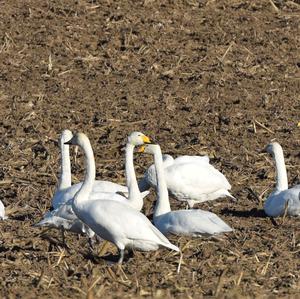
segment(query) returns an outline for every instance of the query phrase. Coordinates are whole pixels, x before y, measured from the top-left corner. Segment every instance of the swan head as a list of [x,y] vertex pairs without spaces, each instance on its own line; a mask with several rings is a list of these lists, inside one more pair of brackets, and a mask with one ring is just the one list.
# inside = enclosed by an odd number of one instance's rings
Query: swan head
[[277,142],[273,142],[269,144],[265,147],[264,151],[270,153],[272,155],[274,155],[275,152],[282,151],[282,149],[281,145]]
[[139,146],[144,144],[148,144],[151,143],[151,139],[147,136],[140,132],[132,132],[128,137],[128,143],[135,146]]
[[64,143],[64,144],[73,145],[77,145],[81,147],[88,142],[89,142],[89,140],[87,136],[83,133],[76,133],[71,139]]
[[138,148],[138,152],[141,153],[146,153],[154,155],[157,151],[160,151],[160,146],[157,144],[146,144],[144,145],[143,145]]
[[73,134],[70,130],[66,129],[67,130],[63,130],[61,134],[61,137],[60,137],[63,143],[64,143],[70,140],[71,138],[72,140]]

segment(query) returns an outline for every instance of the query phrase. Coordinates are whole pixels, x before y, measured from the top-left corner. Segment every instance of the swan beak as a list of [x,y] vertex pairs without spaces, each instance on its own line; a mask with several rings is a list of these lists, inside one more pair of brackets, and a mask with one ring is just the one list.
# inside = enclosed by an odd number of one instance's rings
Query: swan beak
[[147,144],[148,144],[152,143],[149,137],[144,135],[142,138],[143,142]]
[[66,145],[72,145],[71,141],[72,139],[64,143]]
[[300,122],[298,122],[297,127],[300,127]]
[[137,150],[138,153],[143,153],[145,150],[145,146],[140,146]]

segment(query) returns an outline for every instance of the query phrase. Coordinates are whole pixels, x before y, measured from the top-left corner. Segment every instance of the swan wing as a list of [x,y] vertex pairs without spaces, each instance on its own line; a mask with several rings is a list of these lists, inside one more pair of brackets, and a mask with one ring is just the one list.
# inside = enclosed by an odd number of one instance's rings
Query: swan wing
[[164,226],[164,231],[172,234],[179,235],[188,235],[192,236],[203,235],[213,235],[232,231],[231,227],[215,214],[207,211],[199,210],[182,210],[178,211],[173,211],[159,217],[158,221],[160,226]]
[[[139,188],[140,186],[142,190],[146,190],[147,186],[149,190],[150,186],[154,186],[153,187],[157,185],[156,178],[156,173],[155,166],[153,163],[146,171],[144,175],[144,177],[139,183]],[[165,154],[163,156],[162,154],[163,160],[163,164],[164,168],[166,168],[174,164],[174,159],[171,155]]]
[[[128,194],[128,188],[125,186],[120,185],[112,182],[106,181],[95,181],[92,191],[91,196],[91,198],[97,198],[98,194],[100,194],[104,192],[111,193],[121,192],[127,194]],[[55,194],[52,201],[52,207],[55,209],[59,207],[60,205],[65,203],[69,200],[74,198],[75,194],[78,192],[82,185],[82,182],[80,182],[62,190],[58,190]]]
[[225,176],[211,165],[207,163],[191,163],[177,164],[177,163],[165,169],[168,188],[172,193],[193,194],[197,195],[202,194],[207,194],[215,192],[221,189],[230,189],[231,187]]
[[[149,242],[168,247],[175,250],[179,249],[170,243],[167,238],[160,233],[152,224],[146,216],[127,205],[117,202],[103,200],[103,201],[86,202],[83,210],[86,218],[84,221],[101,237],[108,240],[113,240],[116,244],[119,242],[130,242],[127,240],[136,241]],[[110,236],[107,235],[109,231]]]

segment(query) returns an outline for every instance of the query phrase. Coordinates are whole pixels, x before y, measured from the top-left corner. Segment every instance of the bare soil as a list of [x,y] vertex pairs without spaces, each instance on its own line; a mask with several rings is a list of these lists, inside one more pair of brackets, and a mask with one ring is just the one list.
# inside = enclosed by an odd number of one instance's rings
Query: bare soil
[[[91,0],[17,1],[1,1],[0,20],[0,198],[7,207],[9,219],[0,223],[0,297],[5,298],[172,298],[218,297],[223,298],[253,298],[298,297],[300,290],[300,238],[299,219],[291,218],[269,219],[262,210],[263,201],[275,184],[275,171],[271,156],[259,153],[273,138],[281,143],[284,149],[290,185],[300,182],[299,144],[300,129],[295,126],[300,119],[300,2],[279,0],[243,1],[188,0],[184,1],[96,1]],[[108,265],[107,258],[118,254],[112,245],[100,257],[96,250],[90,254],[86,237],[67,234],[68,250],[62,246],[59,231],[44,232],[33,226],[50,206],[59,171],[59,150],[56,141],[64,128],[86,132],[90,138],[95,152],[98,177],[124,184],[124,146],[128,132],[138,130],[155,138],[165,152],[173,155],[190,154],[208,154],[213,164],[226,175],[232,185],[232,191],[238,202],[227,199],[197,206],[216,213],[234,228],[234,232],[221,239],[208,239],[170,238],[184,251],[184,262],[180,274],[175,274],[179,258],[166,249],[148,253],[135,252],[120,269]],[[136,171],[140,177],[151,162],[151,157],[137,156]],[[81,155],[78,162],[73,161],[74,182],[81,180],[83,175],[83,165]],[[151,216],[155,195],[154,191],[145,201],[144,213]],[[182,204],[172,200],[173,209],[183,208]]]

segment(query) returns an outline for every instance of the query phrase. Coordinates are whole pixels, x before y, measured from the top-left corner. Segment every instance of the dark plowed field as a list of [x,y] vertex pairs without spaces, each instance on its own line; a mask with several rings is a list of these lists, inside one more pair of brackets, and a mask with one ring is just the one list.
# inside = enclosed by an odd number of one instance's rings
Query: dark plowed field
[[[6,206],[9,219],[0,223],[0,297],[7,298],[183,298],[213,297],[228,298],[254,298],[296,297],[300,291],[300,219],[286,217],[273,220],[266,217],[262,209],[265,198],[275,185],[275,168],[271,157],[260,152],[273,138],[282,144],[285,154],[290,186],[300,182],[300,129],[296,126],[300,118],[300,1],[240,1],[189,0],[183,1],[87,1],[83,0],[17,1],[0,1],[0,198]],[[209,154],[212,164],[224,173],[232,185],[232,193],[238,200],[225,199],[197,206],[215,212],[234,228],[234,232],[220,239],[195,239],[171,237],[172,242],[182,248],[184,254],[181,272],[177,275],[178,256],[166,249],[146,253],[136,252],[122,265],[122,270],[108,264],[107,260],[118,253],[113,245],[99,256],[96,249],[90,253],[86,237],[67,234],[68,250],[62,245],[59,231],[46,232],[33,226],[50,206],[59,171],[59,150],[56,141],[64,128],[85,132],[90,138],[95,154],[98,178],[124,183],[124,147],[128,133],[137,130],[155,138],[165,152],[175,156],[185,154],[196,155]],[[73,182],[83,179],[84,168],[81,154],[73,164]],[[135,163],[139,178],[152,160],[147,156],[137,156]],[[145,202],[144,212],[151,217],[156,192],[152,192]],[[185,208],[178,202],[172,200],[172,209]]]

